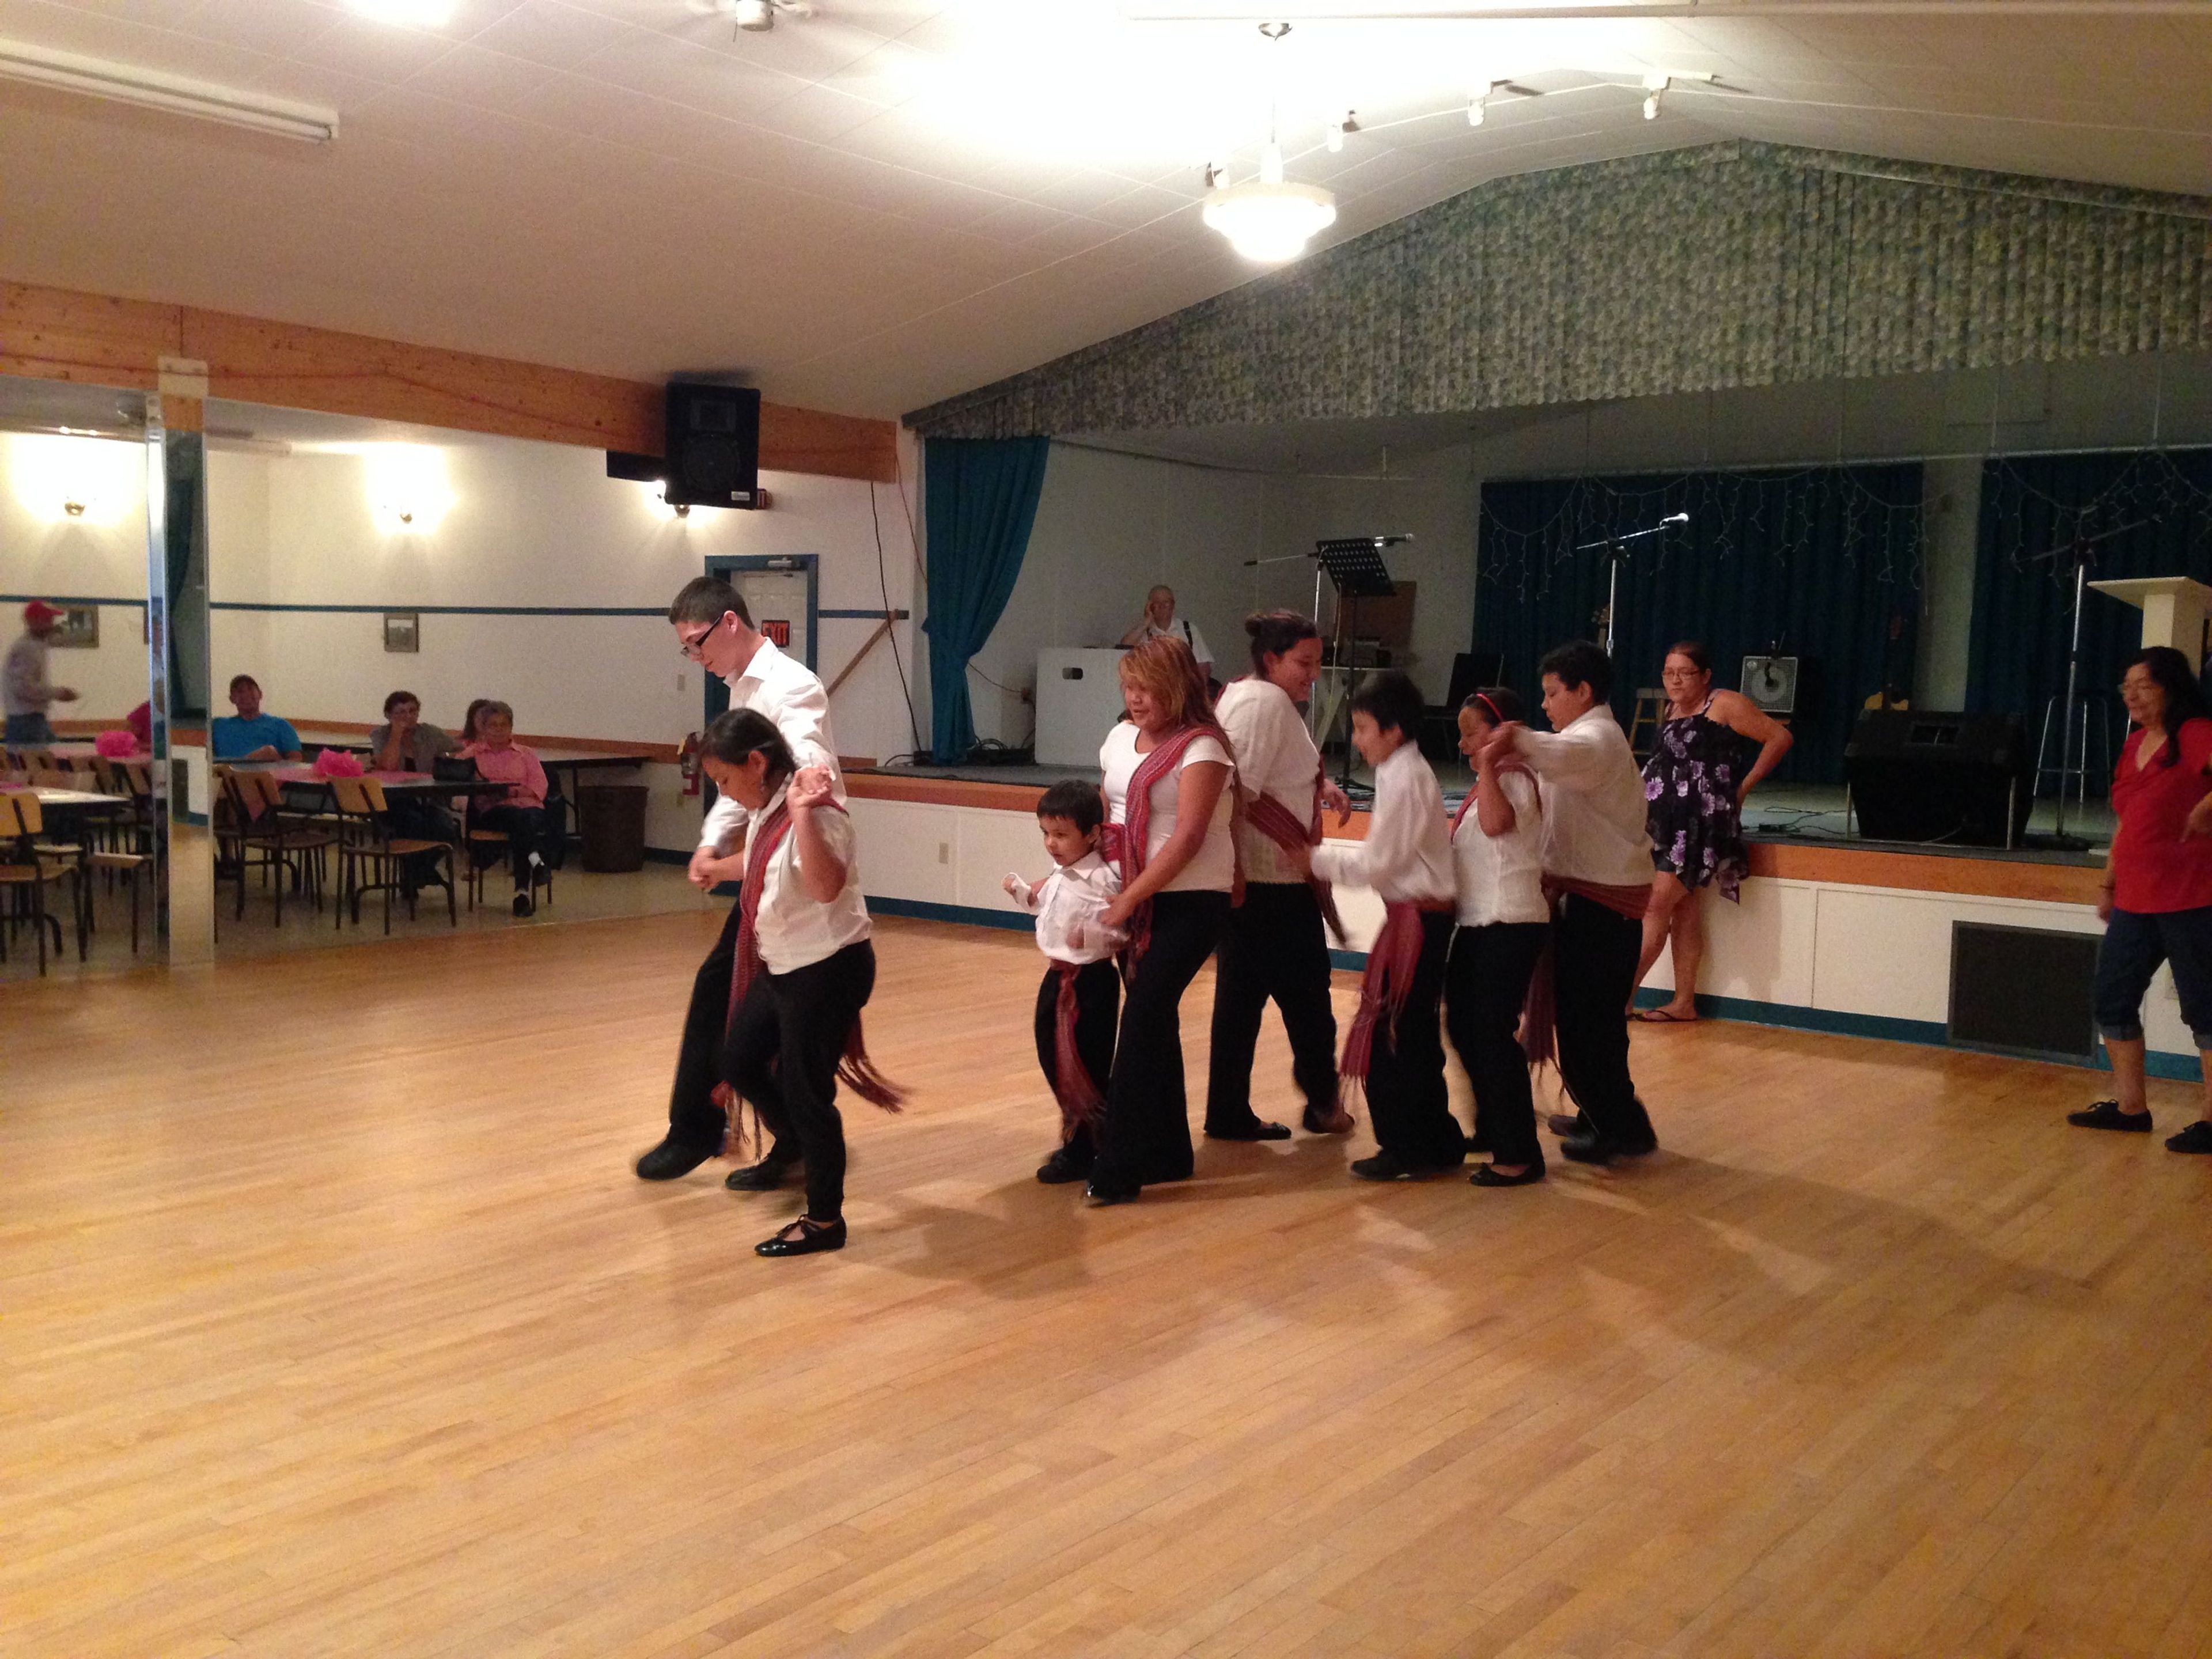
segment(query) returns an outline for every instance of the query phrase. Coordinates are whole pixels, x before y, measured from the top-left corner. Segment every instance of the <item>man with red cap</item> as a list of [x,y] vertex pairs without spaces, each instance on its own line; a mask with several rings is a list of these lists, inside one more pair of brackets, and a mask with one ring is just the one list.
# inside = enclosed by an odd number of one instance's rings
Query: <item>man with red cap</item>
[[51,684],[48,675],[48,641],[63,613],[42,600],[32,600],[23,610],[25,633],[10,645],[0,666],[0,696],[4,696],[5,746],[10,750],[48,747],[57,741],[46,714],[52,702],[76,701],[76,690]]

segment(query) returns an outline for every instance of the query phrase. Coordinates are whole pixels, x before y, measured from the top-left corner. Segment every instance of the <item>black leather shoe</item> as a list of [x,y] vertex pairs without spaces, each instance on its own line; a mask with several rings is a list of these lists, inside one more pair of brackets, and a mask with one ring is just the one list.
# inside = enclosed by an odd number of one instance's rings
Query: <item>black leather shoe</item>
[[763,1158],[759,1164],[736,1170],[726,1177],[725,1185],[727,1189],[740,1192],[772,1191],[784,1185],[792,1174],[794,1165]]
[[700,1148],[670,1139],[666,1139],[636,1160],[635,1173],[641,1180],[665,1181],[680,1178],[717,1154],[714,1147]]
[[1379,1151],[1369,1158],[1353,1161],[1348,1167],[1351,1174],[1359,1179],[1379,1182],[1424,1179],[1441,1173],[1449,1166],[1442,1164],[1431,1165],[1415,1164],[1386,1151]]
[[1260,1120],[1255,1115],[1248,1122],[1226,1128],[1206,1127],[1206,1138],[1232,1142],[1255,1142],[1288,1139],[1292,1135],[1289,1126],[1279,1122]]
[[1560,1153],[1571,1161],[1598,1165],[1608,1164],[1616,1158],[1642,1157],[1656,1150],[1656,1140],[1647,1143],[1628,1143],[1613,1139],[1591,1133],[1561,1139]]
[[1107,1186],[1093,1182],[1086,1186],[1085,1197],[1093,1205],[1100,1207],[1135,1202],[1140,1195],[1141,1188],[1138,1187]]
[[1585,1136],[1594,1133],[1586,1116],[1578,1112],[1571,1115],[1558,1114],[1547,1118],[1547,1126],[1554,1135],[1562,1139]]
[[757,1255],[767,1257],[799,1255],[843,1249],[847,1242],[847,1226],[842,1218],[827,1223],[817,1223],[802,1216],[755,1248]]
[[1476,1169],[1470,1178],[1471,1184],[1480,1187],[1494,1188],[1518,1187],[1539,1182],[1546,1179],[1546,1166],[1540,1162],[1529,1164],[1517,1176],[1502,1174],[1493,1164],[1483,1164]]
[[1042,1184],[1069,1184],[1087,1180],[1096,1157],[1075,1152],[1064,1145],[1049,1157],[1036,1170],[1036,1179]]
[[2148,1110],[2134,1113],[2123,1112],[2115,1099],[2095,1103],[2091,1108],[2068,1114],[2067,1121],[2075,1127],[2136,1133],[2148,1133],[2153,1128],[2153,1117]]
[[2165,1144],[2168,1150],[2178,1153],[2212,1154],[2212,1123],[2200,1120],[2180,1132],[2167,1138]]

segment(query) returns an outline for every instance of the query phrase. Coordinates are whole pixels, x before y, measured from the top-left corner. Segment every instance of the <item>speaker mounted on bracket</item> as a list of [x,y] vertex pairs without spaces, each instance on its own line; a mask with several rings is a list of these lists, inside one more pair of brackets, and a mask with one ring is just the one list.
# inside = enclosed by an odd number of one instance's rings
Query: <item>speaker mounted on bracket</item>
[[673,381],[665,388],[665,500],[669,505],[753,508],[761,505],[757,476],[761,394],[757,389]]

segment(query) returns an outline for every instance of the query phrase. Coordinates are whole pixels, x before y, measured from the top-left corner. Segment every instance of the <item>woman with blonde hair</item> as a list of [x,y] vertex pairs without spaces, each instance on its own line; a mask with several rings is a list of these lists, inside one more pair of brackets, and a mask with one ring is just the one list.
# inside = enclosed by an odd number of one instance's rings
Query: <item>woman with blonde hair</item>
[[1126,1000],[1087,1194],[1095,1203],[1133,1201],[1146,1182],[1188,1179],[1194,1167],[1180,1036],[1179,998],[1216,945],[1230,909],[1237,857],[1231,839],[1233,754],[1229,738],[1212,717],[1197,662],[1182,640],[1164,636],[1146,641],[1123,657],[1120,672],[1130,720],[1116,725],[1100,750],[1113,853],[1119,863],[1123,889],[1103,918],[1130,934],[1125,957]]

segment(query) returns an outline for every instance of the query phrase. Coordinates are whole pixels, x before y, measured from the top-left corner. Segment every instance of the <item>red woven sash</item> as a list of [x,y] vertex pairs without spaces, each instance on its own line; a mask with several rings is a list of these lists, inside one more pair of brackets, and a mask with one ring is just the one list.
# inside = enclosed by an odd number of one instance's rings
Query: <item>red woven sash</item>
[[[1148,836],[1152,791],[1157,783],[1176,769],[1185,751],[1199,737],[1218,734],[1211,728],[1193,723],[1162,738],[1157,747],[1141,758],[1131,778],[1125,800],[1125,824],[1108,826],[1100,843],[1103,854],[1117,861],[1125,892],[1142,873],[1148,858]],[[1152,905],[1148,900],[1138,906],[1127,921],[1128,942],[1124,958],[1132,971],[1149,945]]]
[[1083,1061],[1076,1038],[1079,1009],[1076,984],[1085,965],[1053,959],[1049,959],[1051,970],[1058,976],[1055,1006],[1054,1092],[1061,1110],[1064,1143],[1080,1126],[1096,1122],[1103,1112],[1105,1103],[1101,1091]]
[[[1322,788],[1326,778],[1326,763],[1317,762],[1310,817],[1303,824],[1285,805],[1263,791],[1255,794],[1245,813],[1254,828],[1286,852],[1320,845],[1322,836]],[[1345,929],[1334,900],[1332,884],[1310,873],[1307,879],[1331,933],[1341,942],[1345,937]]]
[[1370,1071],[1376,1030],[1388,1015],[1387,1028],[1395,1046],[1398,1020],[1409,998],[1425,941],[1424,914],[1449,913],[1452,908],[1449,902],[1423,902],[1401,901],[1386,903],[1384,924],[1370,948],[1361,986],[1359,1005],[1344,1047],[1339,1073],[1348,1087],[1364,1081]]
[[[1530,1065],[1556,1064],[1556,1018],[1555,951],[1552,938],[1547,939],[1530,980],[1523,1010],[1521,1045]],[[1567,894],[1577,894],[1602,905],[1626,918],[1640,920],[1649,904],[1650,884],[1610,885],[1547,874],[1542,878],[1546,902],[1555,909]]]

